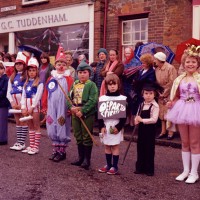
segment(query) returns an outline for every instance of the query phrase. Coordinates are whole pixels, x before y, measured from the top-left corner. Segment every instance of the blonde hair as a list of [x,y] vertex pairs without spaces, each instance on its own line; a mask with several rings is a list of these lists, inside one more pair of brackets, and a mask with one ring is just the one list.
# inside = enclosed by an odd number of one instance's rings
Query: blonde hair
[[[37,68],[37,73],[32,85],[32,86],[37,87],[38,86],[40,82],[39,75],[39,71]],[[30,78],[28,74],[28,70],[31,68],[35,68],[34,67],[30,67],[32,66],[28,67],[27,72],[27,76],[26,81],[24,85],[25,88],[28,83],[29,79]]]
[[149,68],[153,66],[154,60],[152,55],[148,53],[145,54],[144,54],[140,57],[140,61],[146,63]]

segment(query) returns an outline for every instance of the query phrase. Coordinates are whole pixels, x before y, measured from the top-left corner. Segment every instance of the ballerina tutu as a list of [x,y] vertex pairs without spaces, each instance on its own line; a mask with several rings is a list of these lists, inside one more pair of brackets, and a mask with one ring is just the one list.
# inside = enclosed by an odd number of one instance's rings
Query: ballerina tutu
[[167,120],[172,122],[175,124],[185,124],[189,125],[200,126],[200,97],[197,85],[195,82],[189,83],[187,83],[181,82],[179,89],[180,93],[180,98],[175,104],[168,112],[166,116],[166,118]]

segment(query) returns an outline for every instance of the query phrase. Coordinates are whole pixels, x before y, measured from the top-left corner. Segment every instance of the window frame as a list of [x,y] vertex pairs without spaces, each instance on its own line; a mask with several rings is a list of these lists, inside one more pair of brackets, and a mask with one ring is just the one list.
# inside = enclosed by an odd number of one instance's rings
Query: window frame
[[120,57],[123,61],[124,59],[124,48],[127,47],[132,47],[134,50],[135,45],[134,44],[130,45],[123,45],[123,37],[122,39],[123,33],[123,27],[122,29],[123,23],[121,22],[125,21],[141,19],[147,18],[148,21],[147,26],[148,24],[147,33],[147,41],[144,42],[148,42],[149,32],[149,13],[151,12],[147,11],[146,12],[132,13],[125,15],[118,15],[119,20],[120,24],[119,28],[120,32],[120,55],[121,55]]
[[29,5],[41,3],[49,2],[49,0],[22,0],[22,5]]
[[[139,18],[141,19],[126,20],[122,20],[122,39],[121,46],[132,46],[138,42],[138,41],[147,42],[148,40],[148,18]],[[126,23],[126,22],[131,24],[130,29],[131,30],[126,32],[125,33],[124,28],[123,24]],[[130,42],[128,43],[124,43],[124,36],[125,34],[129,34],[130,36]],[[140,25],[139,30],[134,30],[132,25],[133,23],[137,23],[138,21]],[[146,29],[144,30],[141,29],[141,25],[142,21],[143,21],[146,20]],[[139,33],[140,37],[137,41],[137,39],[133,39],[133,34],[135,33]],[[141,39],[141,33],[145,33],[145,39]]]

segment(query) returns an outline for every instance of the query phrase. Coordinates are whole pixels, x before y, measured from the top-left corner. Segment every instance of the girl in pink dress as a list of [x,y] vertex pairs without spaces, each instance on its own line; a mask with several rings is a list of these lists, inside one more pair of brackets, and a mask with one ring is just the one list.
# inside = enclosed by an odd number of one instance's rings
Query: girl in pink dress
[[[183,172],[175,179],[178,181],[183,181],[187,178],[186,183],[195,183],[199,179],[198,172],[198,167],[200,159],[200,116],[199,118],[200,110],[200,75],[197,71],[200,66],[200,58],[197,52],[195,52],[196,48],[194,50],[191,47],[192,51],[187,51],[185,56],[183,60],[183,64],[186,72],[176,78],[171,89],[170,100],[172,100],[167,103],[167,107],[170,109],[166,117],[168,121],[172,122],[177,125],[180,133],[182,145],[182,150]],[[190,167],[190,161],[191,163],[191,170]]]

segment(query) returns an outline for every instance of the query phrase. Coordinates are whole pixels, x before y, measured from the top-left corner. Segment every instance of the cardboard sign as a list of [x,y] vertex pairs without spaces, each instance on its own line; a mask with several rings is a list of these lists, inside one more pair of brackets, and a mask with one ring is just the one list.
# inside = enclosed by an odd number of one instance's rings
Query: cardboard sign
[[111,101],[106,101],[98,102],[98,119],[111,119],[126,118],[126,100],[109,100]]

